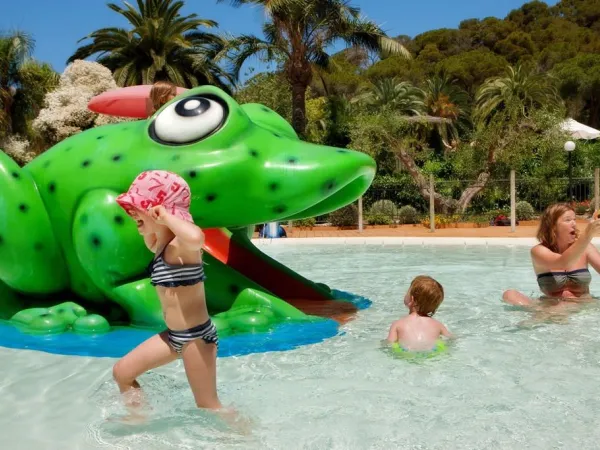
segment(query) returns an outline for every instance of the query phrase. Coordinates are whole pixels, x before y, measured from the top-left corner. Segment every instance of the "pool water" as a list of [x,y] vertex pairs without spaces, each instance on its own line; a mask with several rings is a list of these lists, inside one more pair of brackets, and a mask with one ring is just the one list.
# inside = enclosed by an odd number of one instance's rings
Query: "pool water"
[[[370,298],[374,304],[341,329],[341,334],[321,342],[292,350],[219,358],[218,381],[220,398],[253,424],[251,436],[234,432],[209,413],[196,410],[180,361],[140,377],[152,409],[145,424],[127,425],[114,420],[125,414],[110,373],[116,359],[58,355],[35,351],[0,348],[0,437],[6,450],[35,449],[351,449],[548,449],[597,448],[600,435],[597,419],[600,403],[597,384],[600,377],[600,305],[590,304],[564,322],[523,326],[532,315],[500,303],[502,290],[515,287],[531,294],[537,290],[526,247],[484,246],[396,246],[311,244],[261,247],[269,254],[311,279]],[[386,337],[390,322],[407,313],[401,300],[412,278],[419,274],[430,274],[443,284],[447,297],[435,316],[459,337],[444,355],[420,360],[396,360],[380,349],[380,341]],[[598,294],[598,275],[593,271],[592,294]]]

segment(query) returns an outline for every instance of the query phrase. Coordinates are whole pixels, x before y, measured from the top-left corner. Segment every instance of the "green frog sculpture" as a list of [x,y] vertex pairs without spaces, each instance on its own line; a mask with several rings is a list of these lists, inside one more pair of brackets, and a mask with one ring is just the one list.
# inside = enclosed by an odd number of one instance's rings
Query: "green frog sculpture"
[[153,255],[146,249],[133,221],[127,218],[115,200],[143,170],[166,169],[185,177],[192,191],[191,210],[195,223],[205,230],[206,291],[209,310],[221,336],[269,331],[280,323],[315,321],[331,318],[343,323],[357,310],[355,304],[336,297],[337,291],[309,280],[264,254],[249,239],[255,224],[300,219],[325,214],[353,202],[366,191],[375,176],[376,162],[364,153],[302,142],[286,120],[261,104],[240,104],[218,88],[203,85],[180,94],[147,119],[103,126],[82,132],[55,145],[22,168],[0,150],[0,320],[26,334],[104,334],[119,326],[158,330],[165,327],[160,305],[146,270]]

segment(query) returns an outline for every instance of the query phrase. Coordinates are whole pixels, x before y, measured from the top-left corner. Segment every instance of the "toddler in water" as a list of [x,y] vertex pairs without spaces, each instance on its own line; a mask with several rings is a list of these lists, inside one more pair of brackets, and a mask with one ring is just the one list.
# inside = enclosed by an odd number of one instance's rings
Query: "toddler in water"
[[412,282],[404,299],[404,303],[409,310],[409,315],[392,323],[386,340],[390,343],[397,343],[407,351],[429,351],[435,348],[439,336],[453,337],[443,324],[432,318],[433,315],[443,300],[444,296],[443,288],[440,283],[428,276],[417,276]]

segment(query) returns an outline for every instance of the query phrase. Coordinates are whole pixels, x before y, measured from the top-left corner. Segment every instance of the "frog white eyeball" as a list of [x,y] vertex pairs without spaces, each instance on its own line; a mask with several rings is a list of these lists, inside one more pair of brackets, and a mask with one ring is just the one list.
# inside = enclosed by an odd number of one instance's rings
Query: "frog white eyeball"
[[168,106],[162,111],[158,115],[154,120],[154,133],[158,139],[164,142],[182,144],[194,142],[199,140],[211,134],[221,126],[224,120],[225,114],[225,109],[220,103],[209,98],[198,96],[191,96],[177,101]]

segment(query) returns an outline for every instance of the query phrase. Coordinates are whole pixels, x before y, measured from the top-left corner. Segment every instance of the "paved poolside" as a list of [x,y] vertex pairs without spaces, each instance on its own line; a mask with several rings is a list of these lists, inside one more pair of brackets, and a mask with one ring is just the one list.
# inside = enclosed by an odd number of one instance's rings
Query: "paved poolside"
[[[491,226],[479,228],[469,227],[436,229],[434,233],[422,225],[401,225],[396,227],[384,227],[380,226],[376,227],[368,226],[361,232],[354,229],[347,230],[338,229],[334,227],[314,227],[311,229],[301,229],[293,226],[292,230],[286,227],[287,237],[292,238],[344,237],[420,237],[435,238],[439,237],[500,238],[535,238],[537,230],[537,226],[528,225],[524,226],[517,226],[515,232],[511,232],[510,226]],[[582,221],[582,223],[578,223],[578,229],[583,230],[587,223]],[[258,234],[254,232],[254,237],[257,238]]]

